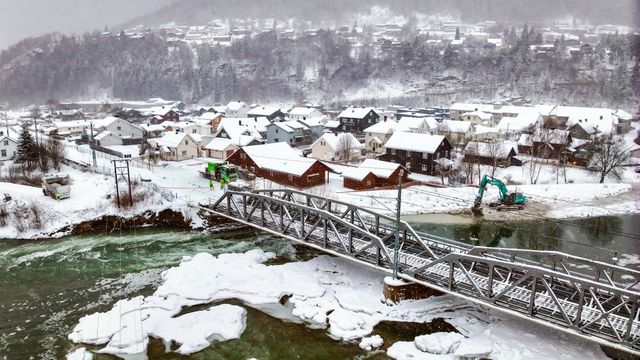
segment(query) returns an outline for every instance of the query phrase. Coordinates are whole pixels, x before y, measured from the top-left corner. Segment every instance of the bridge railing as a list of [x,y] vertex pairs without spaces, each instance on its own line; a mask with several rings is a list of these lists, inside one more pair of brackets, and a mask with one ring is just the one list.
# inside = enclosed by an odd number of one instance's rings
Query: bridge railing
[[[399,257],[399,273],[401,277],[461,296],[473,301],[539,321],[576,334],[595,338],[640,353],[640,327],[639,318],[640,293],[637,288],[640,273],[626,268],[558,252],[517,249],[474,247],[415,232],[406,222],[401,222],[401,249]],[[394,218],[336,200],[292,190],[266,190],[253,192],[227,191],[213,206],[213,210],[304,243],[310,244],[338,255],[358,259],[387,270],[393,267],[395,262],[391,256],[395,231]],[[616,278],[628,279],[623,285]]]

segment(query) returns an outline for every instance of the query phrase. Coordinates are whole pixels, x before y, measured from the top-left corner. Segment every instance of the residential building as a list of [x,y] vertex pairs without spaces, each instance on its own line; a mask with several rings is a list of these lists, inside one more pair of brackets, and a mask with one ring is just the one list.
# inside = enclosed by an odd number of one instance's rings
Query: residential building
[[364,130],[374,124],[378,123],[380,116],[373,107],[348,107],[337,116],[337,118],[340,122],[340,130],[344,132],[363,133]]
[[290,121],[270,123],[267,127],[267,143],[284,142],[293,147],[308,145],[312,143],[322,135],[323,125],[318,125],[308,126],[309,120],[290,120]]
[[348,167],[343,170],[342,174],[344,187],[356,190],[361,190],[370,189],[378,187],[386,187],[398,185],[397,184],[402,170],[402,181],[407,182],[409,171],[399,164],[372,159],[367,159],[356,167]]
[[227,104],[225,112],[225,116],[235,118],[243,118],[247,117],[247,114],[250,109],[249,105],[244,102],[240,101],[232,101]]
[[324,184],[327,178],[326,173],[331,170],[328,166],[317,160],[303,157],[299,152],[293,149],[283,141],[277,143],[265,144],[240,148],[227,158],[227,161],[251,172],[257,176],[262,177],[282,185],[291,186],[299,188],[306,188]]
[[284,119],[285,115],[280,108],[276,107],[268,106],[257,106],[250,110],[249,110],[246,116],[251,118],[258,117],[265,117],[272,122],[278,118],[280,119]]
[[464,161],[470,163],[478,163],[486,165],[493,165],[494,163],[498,166],[503,167],[508,167],[514,165],[519,166],[523,164],[517,157],[517,143],[509,141],[479,142],[472,141],[467,144],[464,150]]
[[145,130],[139,125],[129,123],[128,121],[115,117],[107,117],[101,121],[97,121],[94,125],[94,133],[97,133],[107,131],[114,135],[116,135],[122,140],[125,145],[142,143],[145,136]]
[[13,159],[17,153],[18,141],[6,135],[2,135],[0,138],[0,161],[3,161]]
[[331,133],[325,133],[310,146],[311,152],[311,157],[322,160],[336,162],[346,162],[355,160],[360,158],[364,147],[352,133],[341,133],[337,134]]
[[204,146],[207,157],[219,159],[224,160],[233,154],[233,153],[240,148],[229,139],[223,138],[214,138]]
[[537,128],[534,133],[531,139],[532,145],[531,152],[533,156],[545,158],[553,158],[558,159],[570,145],[572,140],[571,135],[569,131],[557,129]]
[[434,135],[419,133],[395,132],[385,145],[386,153],[380,157],[381,160],[401,164],[407,169],[412,172],[430,175],[434,174],[436,167],[436,161],[442,158],[446,158],[450,159],[452,147],[449,141],[443,135]]
[[147,140],[152,150],[160,154],[161,158],[171,161],[178,161],[195,158],[199,156],[199,148],[198,141],[191,134],[185,133],[166,133],[163,137]]
[[323,114],[317,109],[313,107],[295,107],[287,113],[289,120],[305,120],[309,118],[316,117],[321,117]]
[[364,128],[365,140],[365,149],[369,152],[377,154],[384,154],[385,152],[384,145],[393,134],[397,131],[409,131],[409,129],[393,120],[388,120],[384,121],[381,121],[365,129]]

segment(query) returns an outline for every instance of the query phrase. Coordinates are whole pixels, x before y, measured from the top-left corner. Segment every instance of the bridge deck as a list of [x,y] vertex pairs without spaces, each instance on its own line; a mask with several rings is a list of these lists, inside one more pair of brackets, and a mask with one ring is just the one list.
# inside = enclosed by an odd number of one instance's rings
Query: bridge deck
[[[549,326],[625,351],[640,354],[639,292],[634,289],[640,281],[640,273],[625,268],[559,253],[512,249],[494,249],[470,246],[427,234],[417,234],[406,222],[401,222],[401,246],[398,253],[399,273],[401,277]],[[394,219],[349,204],[315,195],[289,190],[270,190],[251,192],[228,192],[209,209],[221,215],[320,249],[329,253],[345,257],[388,271],[394,268],[394,228],[388,225]],[[631,279],[621,285],[618,279]]]

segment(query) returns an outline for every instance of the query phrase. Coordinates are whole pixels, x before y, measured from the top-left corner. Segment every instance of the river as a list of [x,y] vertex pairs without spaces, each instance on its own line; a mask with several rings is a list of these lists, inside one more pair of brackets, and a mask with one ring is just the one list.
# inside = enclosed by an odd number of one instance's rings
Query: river
[[[216,254],[245,251],[257,247],[279,254],[279,261],[289,261],[291,251],[286,242],[276,237],[254,233],[215,235],[187,232],[150,230],[139,230],[113,235],[86,235],[46,241],[0,241],[0,359],[61,359],[73,346],[66,338],[80,317],[98,311],[108,311],[117,300],[141,294],[151,295],[159,283],[161,271],[178,264],[183,256],[203,252]],[[639,253],[640,216],[626,216],[585,220],[541,221],[522,223],[482,223],[451,221],[434,217],[407,218],[418,230],[427,231],[477,245],[561,250],[610,262],[616,249],[620,258],[631,259]],[[187,358],[194,359],[245,359],[252,357],[263,359],[351,359],[365,356],[356,344],[346,344],[332,340],[321,330],[313,330],[303,325],[282,321],[245,306],[248,310],[247,328],[240,339],[217,344]],[[184,357],[171,353],[165,354],[160,342],[152,342],[149,353],[151,359],[176,359]],[[629,261],[629,265],[640,269],[640,263]],[[96,359],[114,359],[103,354]],[[382,359],[387,357],[379,354],[371,358]]]

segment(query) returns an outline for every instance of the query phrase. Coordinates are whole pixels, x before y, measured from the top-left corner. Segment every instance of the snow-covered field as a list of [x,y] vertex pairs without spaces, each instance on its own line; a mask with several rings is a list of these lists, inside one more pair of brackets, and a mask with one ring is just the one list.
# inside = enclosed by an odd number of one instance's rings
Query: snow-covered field
[[[184,258],[180,265],[162,273],[163,282],[152,296],[122,300],[105,313],[95,313],[82,317],[68,338],[77,344],[106,345],[97,352],[115,354],[145,354],[149,336],[160,338],[166,343],[174,342],[180,345],[177,352],[184,354],[196,352],[216,341],[224,341],[238,337],[244,330],[245,313],[242,307],[231,305],[216,305],[209,309],[174,317],[185,307],[229,299],[238,299],[250,306],[258,308],[266,305],[279,306],[282,311],[271,311],[285,320],[294,317],[315,328],[325,328],[328,336],[337,340],[359,343],[364,352],[380,347],[384,341],[378,334],[372,334],[374,326],[382,321],[427,322],[440,317],[456,328],[459,334],[441,333],[417,337],[414,341],[392,343],[386,353],[394,359],[452,359],[462,356],[478,355],[496,360],[543,359],[602,359],[606,358],[598,346],[575,337],[484,309],[449,296],[439,296],[417,301],[404,301],[396,305],[384,302],[382,292],[384,273],[358,266],[343,259],[321,256],[305,262],[296,262],[279,265],[264,265],[265,261],[276,256],[256,248],[243,254],[225,254],[215,257],[206,253]],[[279,305],[279,300],[285,295],[289,296],[289,307]]]

